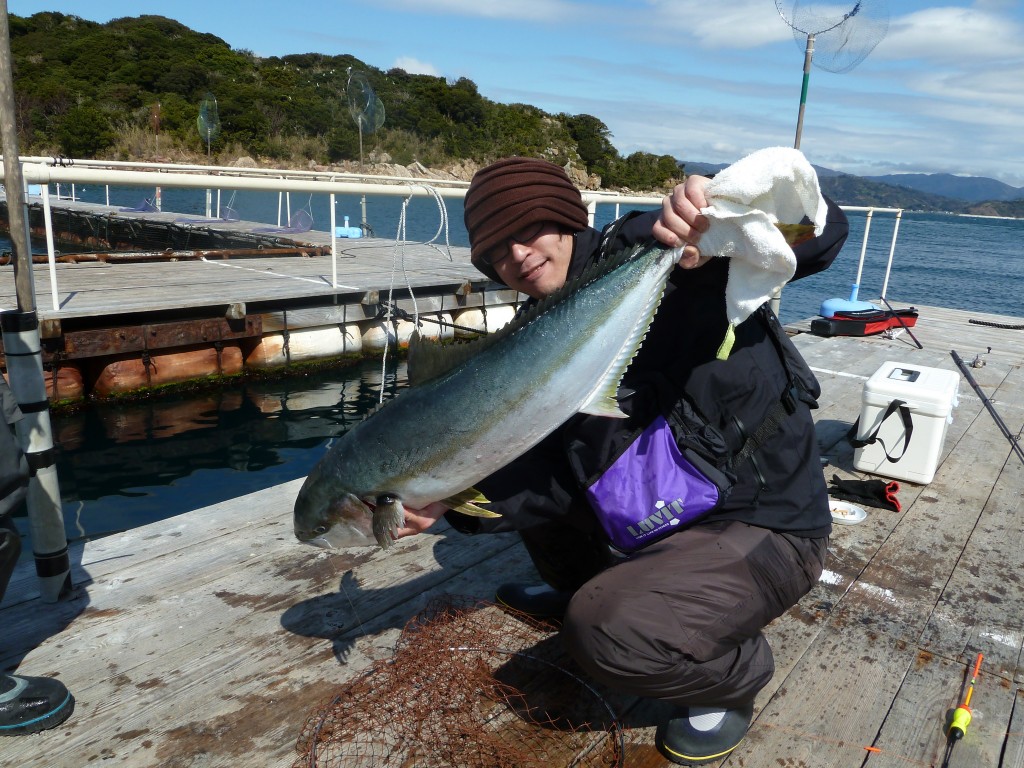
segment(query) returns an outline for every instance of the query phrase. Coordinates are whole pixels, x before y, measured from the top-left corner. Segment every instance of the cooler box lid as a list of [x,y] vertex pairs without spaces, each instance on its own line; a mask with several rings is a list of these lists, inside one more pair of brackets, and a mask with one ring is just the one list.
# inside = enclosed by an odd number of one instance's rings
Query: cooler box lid
[[894,398],[905,401],[912,412],[928,415],[945,417],[950,415],[952,408],[958,404],[957,399],[959,376],[956,372],[895,361],[886,361],[866,382],[863,393],[864,404],[885,408]]

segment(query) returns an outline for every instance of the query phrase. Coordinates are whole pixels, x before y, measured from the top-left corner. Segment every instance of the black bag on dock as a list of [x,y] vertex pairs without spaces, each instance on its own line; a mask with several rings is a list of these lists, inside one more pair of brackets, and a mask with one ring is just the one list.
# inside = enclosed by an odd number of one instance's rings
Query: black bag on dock
[[918,315],[917,309],[913,308],[892,311],[884,310],[861,310],[845,312],[836,312],[831,318],[816,318],[811,321],[811,332],[816,335],[828,337],[837,336],[850,336],[857,337],[873,335],[890,329],[915,326]]

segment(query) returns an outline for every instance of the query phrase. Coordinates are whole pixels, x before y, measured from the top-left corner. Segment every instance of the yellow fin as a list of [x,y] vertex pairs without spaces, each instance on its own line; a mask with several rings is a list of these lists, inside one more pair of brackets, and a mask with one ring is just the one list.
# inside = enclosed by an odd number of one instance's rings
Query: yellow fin
[[579,411],[584,414],[614,418],[627,418],[626,414],[619,408],[618,403],[613,393],[605,392],[600,396],[584,405]]
[[445,499],[441,502],[453,510],[470,516],[486,518],[497,518],[502,516],[478,505],[491,503],[480,491],[474,488],[469,488]]

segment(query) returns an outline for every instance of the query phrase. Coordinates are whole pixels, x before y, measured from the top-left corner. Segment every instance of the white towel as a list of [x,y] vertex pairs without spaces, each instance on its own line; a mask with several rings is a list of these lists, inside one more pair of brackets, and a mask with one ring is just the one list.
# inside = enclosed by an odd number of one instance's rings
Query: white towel
[[702,235],[699,246],[703,253],[731,258],[726,294],[727,312],[731,326],[738,325],[792,278],[796,265],[794,252],[774,223],[799,224],[805,215],[815,224],[815,236],[822,233],[828,208],[821,194],[815,171],[799,150],[781,147],[758,150],[719,172],[705,187],[705,196],[709,205],[701,211],[710,221],[709,230]]

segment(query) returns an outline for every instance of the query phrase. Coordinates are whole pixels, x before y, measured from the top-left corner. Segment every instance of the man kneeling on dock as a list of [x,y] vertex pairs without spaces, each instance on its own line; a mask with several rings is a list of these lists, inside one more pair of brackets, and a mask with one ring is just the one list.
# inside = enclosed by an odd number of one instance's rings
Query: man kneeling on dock
[[[817,382],[766,304],[736,326],[732,350],[723,360],[718,349],[729,328],[725,301],[730,259],[713,259],[698,250],[709,220],[701,214],[706,179],[691,177],[665,198],[661,211],[630,213],[601,232],[588,227],[588,213],[580,194],[561,168],[545,161],[512,157],[478,171],[464,200],[473,263],[486,275],[531,297],[530,304],[549,296],[606,254],[654,239],[670,247],[685,246],[655,319],[619,390],[620,404],[629,419],[577,414],[533,449],[477,485],[500,518],[467,517],[435,504],[407,512],[401,537],[419,533],[443,515],[459,532],[476,533],[517,530],[544,583],[540,585],[505,584],[496,591],[499,603],[535,617],[559,621],[571,656],[596,680],[624,693],[666,701],[676,707],[657,730],[656,744],[669,761],[693,766],[723,757],[737,746],[751,722],[755,696],[774,676],[773,655],[761,630],[805,595],[821,575],[832,521],[808,401],[817,396]],[[651,414],[671,415],[684,405],[734,442],[736,483],[726,501],[700,520],[676,526],[673,533],[627,552],[611,548],[590,496],[594,467],[607,467]],[[797,279],[825,269],[837,255],[849,229],[844,214],[831,202],[822,233],[794,247]],[[781,414],[761,431],[771,413]],[[804,387],[796,398],[794,379]]]
[[[0,428],[0,601],[4,594],[21,551],[20,536],[11,519],[11,513],[26,496],[29,480],[29,467],[24,454],[18,445],[12,430],[13,424],[23,416],[5,380],[0,376],[0,415],[4,416]],[[57,726],[73,714],[74,699],[63,684],[56,679],[44,677],[27,677],[0,673],[0,736],[33,733]]]

